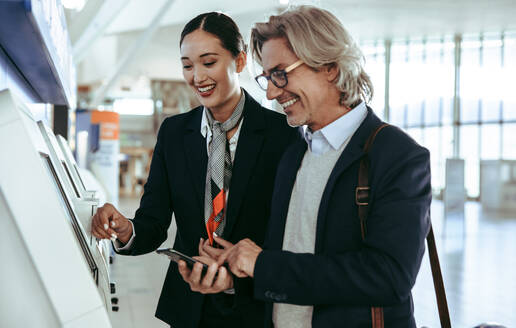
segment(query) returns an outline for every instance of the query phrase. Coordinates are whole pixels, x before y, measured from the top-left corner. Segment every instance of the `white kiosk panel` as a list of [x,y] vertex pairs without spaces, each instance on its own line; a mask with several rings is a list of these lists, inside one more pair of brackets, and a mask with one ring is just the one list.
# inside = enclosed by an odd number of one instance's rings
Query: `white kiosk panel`
[[[51,326],[72,327],[111,327],[106,309],[97,289],[85,252],[81,247],[70,223],[73,219],[65,208],[58,192],[59,186],[49,173],[49,169],[43,160],[42,154],[48,156],[48,150],[36,123],[23,103],[19,102],[7,89],[0,93],[0,140],[5,141],[0,143],[0,153],[3,154],[0,163],[0,187],[3,191],[4,208],[8,208],[9,215],[2,215],[0,222],[0,230],[12,231],[14,225],[19,233],[11,233],[11,238],[15,238],[19,247],[3,247],[2,252],[9,251],[14,252],[8,258],[14,262],[6,266],[14,275],[38,277],[40,285],[34,289],[41,295],[31,300],[39,304],[31,306],[43,309],[52,308],[58,323]],[[29,313],[33,310],[27,307],[27,296],[21,292],[24,291],[2,274],[1,284],[4,291],[4,284],[13,284],[13,288],[20,289],[20,294],[13,293],[7,300],[2,292],[2,311],[16,312],[18,304],[23,304],[23,313]],[[0,327],[38,326],[42,325],[10,325],[7,321],[9,317],[1,315],[0,320]],[[51,310],[48,318],[42,318],[51,324],[53,319]]]
[[[23,240],[5,200],[2,190],[0,190],[0,215],[2,219],[0,223],[0,256],[4,269],[0,270],[0,288],[2,292],[0,298],[0,326],[5,327],[59,327],[59,321],[50,301],[30,255],[25,246]],[[26,314],[30,311],[30,315]]]

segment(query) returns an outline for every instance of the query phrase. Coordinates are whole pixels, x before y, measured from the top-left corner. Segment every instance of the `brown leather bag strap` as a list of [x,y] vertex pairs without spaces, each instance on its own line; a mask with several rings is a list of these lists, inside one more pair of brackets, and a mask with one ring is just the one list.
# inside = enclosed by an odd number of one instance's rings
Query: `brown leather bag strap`
[[360,221],[362,239],[366,238],[365,237],[366,231],[366,221],[368,213],[369,197],[370,192],[369,181],[369,161],[368,154],[376,136],[384,127],[388,126],[388,124],[384,123],[374,130],[369,137],[366,142],[363,149],[365,153],[360,162],[358,178],[358,184],[355,193],[356,203],[358,207],[358,213]]
[[428,248],[432,274],[437,302],[440,320],[442,328],[451,328],[450,318],[446,296],[445,289],[440,266],[432,225],[431,227],[427,236],[427,244]]
[[[370,135],[365,144],[364,147],[365,156],[361,159],[359,168],[358,183],[355,193],[355,200],[358,207],[358,213],[360,222],[362,241],[365,239],[366,231],[366,222],[368,211],[370,189],[369,184],[369,161],[368,154],[376,136],[384,127],[388,126],[388,124],[382,124]],[[384,328],[384,322],[383,307],[371,307],[372,327],[375,328]]]
[[[366,233],[366,222],[368,213],[369,197],[370,192],[369,181],[369,159],[368,154],[376,136],[380,130],[389,125],[384,123],[377,128],[369,137],[366,142],[364,148],[365,155],[361,160],[359,168],[358,185],[355,192],[356,201],[360,222],[362,240],[364,240]],[[442,328],[451,328],[451,324],[444,286],[432,226],[430,226],[430,230],[427,236],[427,242],[432,273],[440,320]],[[372,328],[384,328],[384,323],[383,308],[379,307],[371,307],[372,323]]]

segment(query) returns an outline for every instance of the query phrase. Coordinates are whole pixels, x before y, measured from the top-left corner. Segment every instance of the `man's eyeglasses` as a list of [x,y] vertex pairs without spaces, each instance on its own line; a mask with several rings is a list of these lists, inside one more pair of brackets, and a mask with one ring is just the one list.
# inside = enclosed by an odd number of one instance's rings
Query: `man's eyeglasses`
[[301,59],[290,65],[283,70],[277,70],[273,71],[270,75],[266,75],[262,74],[255,77],[255,79],[259,86],[265,91],[267,91],[268,81],[269,79],[277,88],[284,88],[288,83],[287,74],[304,63]]

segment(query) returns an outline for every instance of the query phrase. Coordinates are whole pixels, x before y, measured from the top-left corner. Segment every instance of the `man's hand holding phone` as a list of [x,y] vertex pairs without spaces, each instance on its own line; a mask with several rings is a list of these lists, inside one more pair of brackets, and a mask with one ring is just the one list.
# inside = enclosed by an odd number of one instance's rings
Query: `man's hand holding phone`
[[[186,262],[182,260],[178,261],[179,271],[182,277],[190,286],[191,290],[205,294],[219,293],[229,289],[233,288],[233,278],[230,272],[223,266],[219,266],[216,260],[210,257],[210,255],[203,250],[203,244],[206,242],[201,238],[199,245],[199,256],[193,257],[196,260],[202,263],[195,263],[192,269],[188,267]],[[203,267],[202,262],[208,265],[208,269],[204,275],[202,273]]]

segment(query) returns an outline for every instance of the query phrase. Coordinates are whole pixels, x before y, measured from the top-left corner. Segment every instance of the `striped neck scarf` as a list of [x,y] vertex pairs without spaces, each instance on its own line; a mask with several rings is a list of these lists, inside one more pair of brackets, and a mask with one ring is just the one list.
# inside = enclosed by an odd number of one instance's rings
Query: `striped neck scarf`
[[205,193],[205,223],[211,246],[213,243],[213,232],[222,237],[225,225],[226,197],[230,183],[232,171],[232,165],[231,156],[227,139],[227,132],[234,128],[239,123],[242,116],[245,100],[245,96],[242,90],[240,100],[229,119],[222,123],[215,120],[211,114],[210,110],[206,109],[207,120],[212,132],[212,139],[209,149]]

